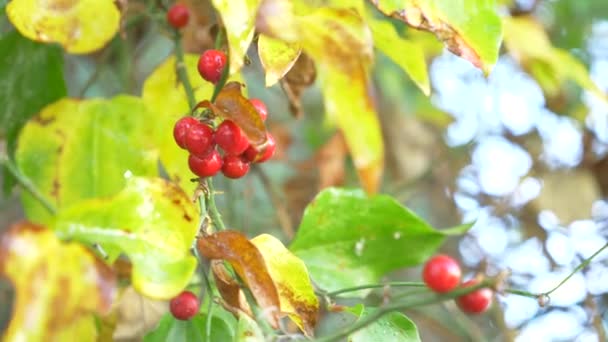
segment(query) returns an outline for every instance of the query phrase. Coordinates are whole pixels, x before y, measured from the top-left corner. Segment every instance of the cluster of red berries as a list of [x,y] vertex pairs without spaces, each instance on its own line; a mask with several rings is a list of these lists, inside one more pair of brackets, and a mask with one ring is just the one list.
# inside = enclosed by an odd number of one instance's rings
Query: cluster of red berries
[[172,299],[169,304],[170,311],[175,318],[181,320],[189,320],[197,314],[199,310],[199,304],[197,296],[193,293],[189,291],[183,291],[177,296]]
[[[199,177],[212,177],[220,171],[227,177],[234,179],[243,177],[249,171],[251,162],[260,163],[265,162],[273,156],[276,148],[276,143],[271,134],[267,133],[267,140],[266,147],[263,151],[259,151],[251,145],[245,133],[232,120],[224,120],[215,130],[210,126],[189,115],[177,121],[173,133],[176,144],[190,152],[188,163],[190,170]],[[260,101],[253,98],[252,103],[260,115],[264,119],[267,114],[266,106]],[[220,147],[223,152],[223,158],[216,147]]]
[[[461,270],[457,261],[446,255],[436,255],[427,261],[423,270],[423,280],[428,287],[434,291],[440,293],[448,292],[454,289],[460,284],[461,276]],[[482,313],[488,309],[491,303],[493,294],[491,289],[486,288],[482,288],[461,296],[456,299],[457,306],[464,312],[474,314]],[[460,287],[467,287],[474,286],[480,282],[476,279],[472,279],[463,283]]]

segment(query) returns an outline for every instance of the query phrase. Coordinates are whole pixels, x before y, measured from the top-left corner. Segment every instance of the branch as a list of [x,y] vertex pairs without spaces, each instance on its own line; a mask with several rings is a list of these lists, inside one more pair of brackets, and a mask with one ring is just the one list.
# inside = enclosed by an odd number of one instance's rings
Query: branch
[[47,209],[52,215],[56,215],[56,209],[54,206],[27,176],[21,172],[17,166],[13,162],[5,153],[0,152],[0,166],[4,166],[7,171],[14,176],[20,186],[27,191]]
[[426,287],[425,283],[419,282],[388,282],[384,284],[370,284],[347,288],[342,289],[326,293],[324,294],[330,297],[334,297],[340,294],[357,291],[359,290],[379,288],[389,287]]

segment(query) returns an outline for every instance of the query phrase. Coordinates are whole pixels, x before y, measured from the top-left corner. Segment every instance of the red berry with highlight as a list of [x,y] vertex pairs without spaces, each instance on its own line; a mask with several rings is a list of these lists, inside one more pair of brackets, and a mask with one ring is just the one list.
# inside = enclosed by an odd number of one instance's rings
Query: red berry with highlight
[[251,99],[250,98],[250,102],[254,107],[259,114],[263,122],[264,121],[265,121],[268,115],[267,107],[266,106],[264,102],[259,99],[255,98]]
[[225,155],[223,162],[222,172],[226,177],[234,179],[240,178],[247,174],[250,168],[250,164],[246,161],[240,156]]
[[175,4],[168,10],[167,15],[167,20],[170,25],[175,28],[178,29],[186,26],[189,20],[190,13],[189,8],[185,6],[180,4]]
[[[472,314],[479,314],[484,312],[490,307],[492,300],[493,293],[491,289],[487,288],[481,288],[470,293],[459,297],[456,300],[458,307],[464,312]],[[462,287],[468,287],[473,286],[479,283],[479,280],[473,279],[462,284]]]
[[169,305],[171,313],[176,319],[183,320],[189,320],[197,314],[199,310],[199,304],[198,299],[195,294],[189,291],[183,291],[177,296],[171,300]]
[[224,120],[218,127],[215,133],[215,141],[224,151],[228,155],[240,155],[248,148],[249,144],[248,138],[238,125],[229,120]]
[[206,156],[211,150],[214,146],[213,139],[214,132],[210,127],[200,122],[198,122],[191,126],[186,135],[185,140],[185,147],[190,153],[200,157]]
[[218,151],[214,149],[212,149],[209,154],[203,157],[202,158],[192,154],[189,156],[188,163],[190,170],[195,174],[200,177],[210,177],[215,175],[222,167],[222,159]]
[[273,136],[269,133],[267,133],[267,144],[265,149],[261,154],[256,161],[258,163],[262,163],[266,161],[271,158],[274,154],[276,150],[276,142]]
[[446,255],[437,255],[428,260],[424,267],[422,277],[427,286],[436,292],[442,293],[450,291],[455,288],[456,288],[460,281],[461,275],[461,270],[457,261]]
[[222,72],[226,64],[227,58],[225,54],[221,51],[211,49],[213,50],[207,50],[201,54],[198,63],[198,71],[202,78],[214,84],[220,80]]
[[182,118],[177,121],[174,127],[173,134],[175,140],[178,145],[182,148],[186,149],[186,142],[185,142],[187,134],[191,127],[200,123],[198,120],[191,116],[187,116]]

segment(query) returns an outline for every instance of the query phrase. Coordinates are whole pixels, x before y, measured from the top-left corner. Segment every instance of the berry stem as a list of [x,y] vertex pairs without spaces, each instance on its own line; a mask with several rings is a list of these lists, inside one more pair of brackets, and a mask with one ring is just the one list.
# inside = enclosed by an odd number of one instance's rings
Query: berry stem
[[4,167],[8,172],[14,176],[20,186],[27,191],[47,209],[52,215],[56,215],[56,209],[54,206],[36,186],[25,174],[23,174],[10,158],[4,153],[0,151],[0,167]]
[[371,289],[389,287],[396,287],[394,288],[403,287],[427,287],[423,282],[415,282],[401,281],[399,282],[389,282],[382,284],[370,284],[353,287],[345,288],[338,290],[326,293],[324,294],[330,297],[334,297],[340,294],[362,290],[367,289]]
[[369,315],[364,317],[353,324],[333,334],[318,338],[316,342],[327,342],[340,340],[378,320],[385,315],[392,312],[441,302],[453,299],[472,292],[482,288],[493,288],[497,280],[493,278],[488,278],[476,285],[464,288],[459,288],[443,294],[439,294],[431,293],[426,296],[414,296],[402,301],[391,303],[380,307]]
[[176,63],[176,69],[177,75],[180,81],[183,85],[185,90],[188,102],[190,108],[194,108],[196,104],[194,93],[193,89],[188,77],[186,68],[184,60],[184,53],[182,43],[181,34],[177,31],[175,31],[174,36],[175,47]]

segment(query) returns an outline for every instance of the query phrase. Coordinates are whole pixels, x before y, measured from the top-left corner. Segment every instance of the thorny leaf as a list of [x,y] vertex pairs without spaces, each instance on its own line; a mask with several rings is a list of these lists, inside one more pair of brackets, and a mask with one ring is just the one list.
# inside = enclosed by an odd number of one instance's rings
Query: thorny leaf
[[265,72],[265,83],[266,87],[270,87],[279,81],[292,67],[300,55],[301,49],[298,44],[292,43],[287,43],[261,34],[258,40],[258,52],[260,60]]
[[247,136],[251,144],[258,147],[262,147],[266,141],[266,129],[262,120],[255,108],[246,97],[242,96],[241,89],[242,85],[237,82],[228,82],[219,93],[214,103],[205,100],[198,104],[197,107],[203,107],[211,109],[216,115],[222,118],[231,120],[239,126]]
[[[158,174],[157,155],[152,144],[150,115],[144,103],[138,98],[123,95],[108,99],[77,100],[64,98],[47,106],[24,126],[19,137],[15,158],[19,167],[35,184],[38,189],[60,210],[88,199],[113,195],[123,189],[126,183],[126,176],[154,176]],[[26,215],[29,219],[41,223],[48,223],[52,218],[46,209],[33,197],[27,192],[22,192],[22,199]]]
[[255,245],[247,239],[247,237],[241,233],[236,231],[221,231],[207,236],[199,237],[197,241],[197,247],[200,254],[209,259],[219,259],[227,261],[233,266],[239,277],[243,279],[263,311],[265,316],[273,328],[278,328],[278,319],[280,307],[280,302],[277,290],[265,263],[262,255]]
[[51,0],[47,1],[29,0],[13,0],[5,7],[8,18],[21,34],[34,41],[47,42],[56,42],[60,44],[70,53],[87,53],[92,52],[104,46],[116,33],[119,27],[120,13],[114,1],[106,0]]
[[83,201],[59,212],[55,220],[54,229],[60,237],[74,239],[91,245],[98,244],[108,256],[108,262],[112,262],[119,254],[124,253],[129,257],[133,265],[131,280],[134,288],[142,294],[154,299],[170,299],[179,293],[189,282],[196,268],[196,259],[192,256],[190,249],[198,228],[196,221],[198,215],[189,198],[176,184],[159,178],[147,178],[133,177],[128,180],[126,188],[114,196]]
[[293,115],[297,118],[301,117],[303,114],[301,102],[300,98],[305,89],[312,85],[316,78],[316,69],[313,61],[306,53],[301,53],[295,63],[283,79],[279,80],[289,102],[289,108]]
[[110,269],[96,258],[90,251],[80,244],[60,242],[51,231],[41,226],[26,221],[12,226],[0,236],[0,276],[8,278],[14,287],[16,293],[11,320],[2,337],[3,341],[94,341],[97,333],[93,313],[102,314],[109,310],[114,296],[115,279]]
[[501,20],[496,12],[496,5],[495,0],[379,0],[371,2],[384,14],[397,18],[416,28],[431,32],[444,42],[448,49],[455,54],[470,61],[475,66],[482,69],[486,74],[490,72],[497,60],[502,36]]
[[255,15],[261,0],[211,0],[216,9],[218,14],[222,17],[222,21],[226,29],[229,49],[230,63],[230,75],[238,72],[243,65],[243,60],[249,46],[253,38],[254,33]]
[[251,240],[261,253],[271,276],[278,291],[279,296],[281,313],[288,314],[289,316],[308,337],[313,335],[319,309],[319,303],[314,291],[309,275],[304,262],[292,253],[277,239],[271,235],[266,234],[262,234]]

